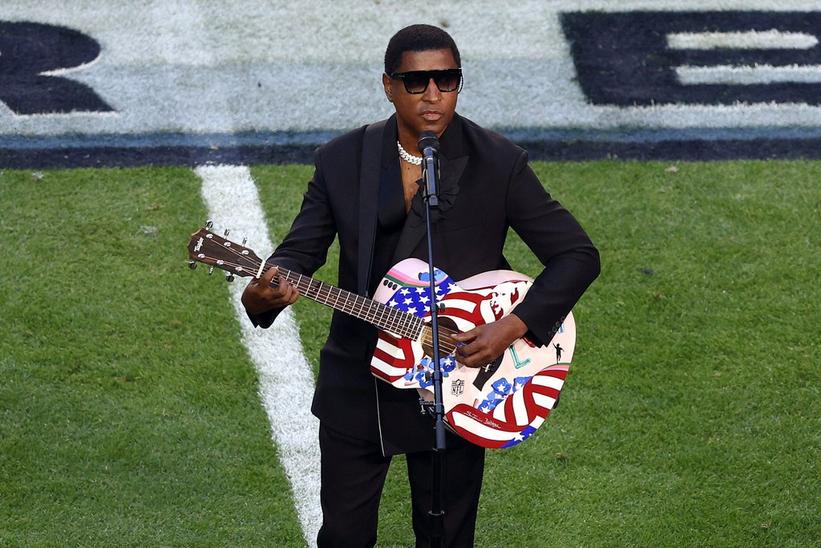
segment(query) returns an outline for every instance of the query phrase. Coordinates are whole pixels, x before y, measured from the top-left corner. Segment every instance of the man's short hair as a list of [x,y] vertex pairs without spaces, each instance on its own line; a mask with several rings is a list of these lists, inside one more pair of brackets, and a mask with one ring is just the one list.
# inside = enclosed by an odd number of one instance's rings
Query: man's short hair
[[415,24],[399,30],[390,40],[386,49],[384,61],[386,74],[390,75],[398,69],[401,64],[403,54],[408,51],[415,52],[445,49],[450,49],[458,67],[462,67],[459,51],[452,37],[445,31],[435,26],[423,24]]

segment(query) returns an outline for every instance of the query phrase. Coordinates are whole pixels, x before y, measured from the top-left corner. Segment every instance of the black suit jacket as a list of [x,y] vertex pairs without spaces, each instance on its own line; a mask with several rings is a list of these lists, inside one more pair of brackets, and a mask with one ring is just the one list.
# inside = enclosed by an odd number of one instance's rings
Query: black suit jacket
[[[502,254],[508,228],[514,228],[545,267],[515,312],[529,328],[529,336],[538,343],[548,343],[565,316],[599,272],[598,252],[572,215],[550,197],[528,165],[526,152],[503,137],[456,115],[440,139],[440,209],[435,213],[433,230],[434,264],[457,281],[488,270],[511,268]],[[309,276],[324,263],[329,245],[337,235],[340,245],[338,283],[341,288],[370,295],[387,270],[397,261],[411,256],[427,260],[422,193],[415,195],[410,213],[405,217],[402,196],[395,116],[385,121],[379,160],[370,156],[363,161],[380,167],[379,177],[360,177],[365,126],[337,138],[316,150],[315,172],[290,231],[269,261]],[[432,420],[420,414],[416,390],[399,390],[372,377],[368,367],[376,339],[375,327],[335,311],[326,344],[320,354],[320,369],[312,410],[323,423],[348,435],[381,443],[385,455],[432,448]],[[250,318],[255,325],[270,326],[279,310]]]

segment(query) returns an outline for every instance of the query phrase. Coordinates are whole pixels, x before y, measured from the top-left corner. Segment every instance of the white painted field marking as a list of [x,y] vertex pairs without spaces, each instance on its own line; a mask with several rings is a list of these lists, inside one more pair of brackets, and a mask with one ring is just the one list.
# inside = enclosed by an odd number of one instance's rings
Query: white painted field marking
[[[679,82],[684,85],[713,84],[747,85],[777,83],[821,83],[821,65],[798,65],[776,66],[762,64],[750,65],[679,66],[675,68]],[[666,36],[669,49],[686,50],[700,50],[727,49],[740,50],[749,49],[804,50],[818,46],[818,39],[814,35],[797,32],[784,32],[773,29],[766,31],[679,33],[671,33]]]
[[809,49],[814,47],[818,44],[818,40],[813,34],[785,32],[774,30],[768,31],[724,32],[683,33],[671,33],[667,35],[668,48],[673,49],[686,49],[705,50],[721,48],[738,49]]
[[[271,425],[273,438],[292,489],[293,497],[305,540],[310,546],[314,546],[317,532],[321,524],[321,510],[319,498],[319,472],[318,421],[310,412],[314,383],[311,369],[302,352],[298,328],[291,310],[286,309],[268,330],[254,328],[248,319],[240,300],[247,278],[238,278],[230,287],[234,308],[242,329],[243,342],[258,372],[261,398]],[[211,218],[217,227],[231,229],[230,239],[248,238],[248,246],[253,248],[262,259],[267,258],[273,248],[257,191],[248,168],[243,166],[205,166],[194,169],[202,181],[202,194]]]
[[704,84],[728,84],[747,85],[777,83],[821,83],[821,65],[799,65],[779,66],[765,65],[743,66],[720,65],[703,67],[684,65],[675,68],[680,83],[685,85]]

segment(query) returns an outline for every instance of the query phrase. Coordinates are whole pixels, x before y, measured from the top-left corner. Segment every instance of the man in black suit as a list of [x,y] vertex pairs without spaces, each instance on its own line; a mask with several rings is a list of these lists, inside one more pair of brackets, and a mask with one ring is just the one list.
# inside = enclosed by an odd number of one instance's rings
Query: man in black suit
[[[338,283],[341,288],[370,296],[388,269],[400,259],[411,257],[427,260],[419,161],[414,155],[421,132],[432,131],[440,138],[440,207],[435,211],[432,233],[435,265],[458,281],[484,271],[510,268],[502,253],[508,226],[515,230],[545,266],[522,302],[509,316],[461,334],[457,359],[466,366],[479,367],[491,362],[523,335],[540,346],[548,343],[564,318],[599,272],[598,252],[572,215],[548,195],[528,165],[526,151],[455,113],[462,82],[460,54],[450,35],[434,26],[416,25],[401,30],[391,39],[385,55],[384,92],[397,112],[387,120],[344,134],[316,150],[314,174],[289,233],[269,260],[275,264],[309,276],[324,263],[329,245],[337,235],[340,245]],[[336,311],[320,359],[320,369],[312,409],[320,421],[322,527],[318,537],[319,546],[371,546],[375,543],[379,499],[392,454],[406,453],[417,546],[431,543],[427,513],[430,507],[432,419],[420,413],[416,391],[396,389],[370,375],[369,364],[376,340],[375,327]],[[448,546],[472,546],[484,463],[484,449],[449,434],[445,454],[446,484],[444,539]],[[248,285],[242,300],[254,325],[269,327],[279,312],[298,298],[296,290],[283,279],[273,287],[274,267]]]

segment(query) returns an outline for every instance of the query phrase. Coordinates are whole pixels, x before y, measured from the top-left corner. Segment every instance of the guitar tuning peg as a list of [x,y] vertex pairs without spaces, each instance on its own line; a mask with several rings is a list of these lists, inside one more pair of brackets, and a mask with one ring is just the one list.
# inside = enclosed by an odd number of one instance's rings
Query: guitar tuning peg
[[210,266],[208,272],[209,276],[210,275],[212,274],[214,270],[214,266]]
[[193,260],[189,260],[188,263],[188,267],[192,270],[196,269],[198,263],[197,262]]
[[213,221],[211,220],[207,220],[205,224],[205,228],[209,230],[213,228]]
[[225,229],[224,232],[224,236],[226,237],[230,234],[230,230],[229,229]]
[[235,278],[233,273],[230,272],[226,272],[225,276],[226,282],[230,283],[234,281]]

